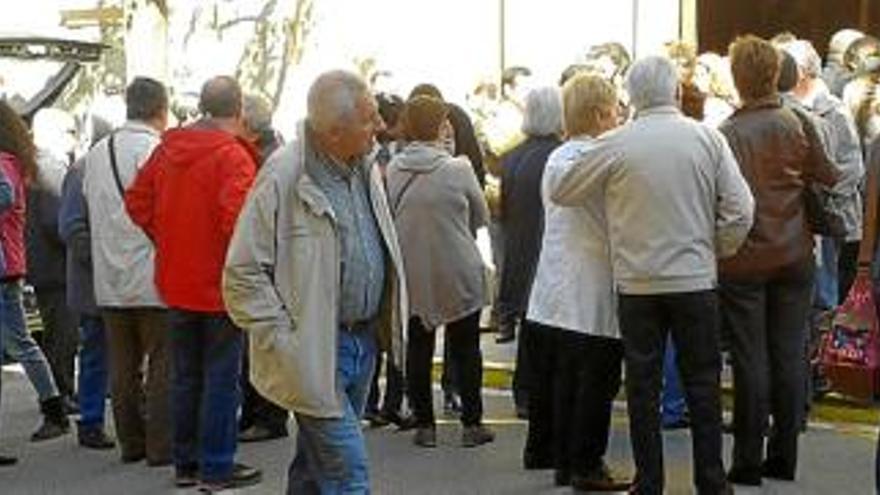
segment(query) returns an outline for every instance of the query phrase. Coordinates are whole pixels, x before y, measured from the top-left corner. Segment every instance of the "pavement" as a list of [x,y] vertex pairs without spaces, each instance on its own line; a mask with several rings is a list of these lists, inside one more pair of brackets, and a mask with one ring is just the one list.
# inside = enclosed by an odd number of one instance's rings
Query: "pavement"
[[[457,445],[460,428],[453,419],[445,420],[438,426],[439,448],[427,450],[413,447],[409,433],[401,433],[389,428],[365,431],[370,456],[373,493],[381,495],[437,494],[520,495],[572,493],[569,489],[554,489],[550,471],[524,471],[521,467],[521,452],[526,431],[525,423],[515,418],[509,391],[487,390],[484,395],[486,421],[499,434],[495,443],[474,449],[463,449]],[[19,365],[9,365],[3,369],[2,420],[0,424],[0,452],[20,456],[19,465],[0,469],[0,495],[190,494],[196,490],[177,490],[172,485],[172,469],[120,464],[117,451],[92,451],[78,448],[73,434],[40,444],[29,443],[28,437],[39,422],[35,395]],[[876,429],[813,424],[802,440],[799,479],[796,483],[769,482],[761,489],[736,489],[740,494],[873,494],[873,465]],[[226,493],[235,494],[284,494],[287,466],[292,456],[292,438],[240,446],[239,460],[263,468],[264,478],[260,485]],[[685,431],[666,433],[667,494],[692,494],[691,483],[690,435]],[[615,406],[612,435],[607,460],[620,474],[631,475],[633,470],[627,434],[627,423],[624,403]],[[725,458],[729,458],[730,438],[725,438]]]

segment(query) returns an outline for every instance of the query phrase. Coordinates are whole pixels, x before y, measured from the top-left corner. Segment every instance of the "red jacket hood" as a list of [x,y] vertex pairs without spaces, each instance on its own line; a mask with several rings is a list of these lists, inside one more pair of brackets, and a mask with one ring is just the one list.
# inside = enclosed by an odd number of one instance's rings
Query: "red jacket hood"
[[245,148],[256,164],[258,157],[258,152],[253,144],[244,139],[219,129],[190,127],[170,130],[164,134],[161,147],[163,161],[170,165],[187,167],[205,160],[213,160],[214,154],[227,147],[239,145]]

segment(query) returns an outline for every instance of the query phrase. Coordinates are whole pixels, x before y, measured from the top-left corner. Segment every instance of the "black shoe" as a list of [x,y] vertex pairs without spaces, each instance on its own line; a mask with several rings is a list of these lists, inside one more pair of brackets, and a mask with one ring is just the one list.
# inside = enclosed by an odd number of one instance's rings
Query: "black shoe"
[[632,484],[630,481],[624,481],[615,478],[606,464],[603,461],[599,466],[588,473],[584,475],[573,474],[571,478],[571,485],[573,489],[582,491],[593,492],[615,492],[628,490]]
[[773,459],[767,459],[762,465],[762,476],[766,478],[785,481],[795,481],[795,474],[793,470],[783,467],[782,463]]
[[175,486],[179,488],[190,488],[195,486],[199,483],[198,472],[198,467],[189,466],[187,467],[176,467],[175,472]]
[[65,415],[77,415],[81,412],[77,403],[72,397],[68,396],[62,396],[62,408]]
[[748,486],[762,486],[762,479],[761,472],[758,470],[737,468],[736,466],[730,469],[727,475],[727,479],[730,483]]
[[10,466],[15,465],[18,461],[19,460],[15,457],[0,455],[0,467]]
[[461,440],[461,447],[470,448],[493,442],[495,439],[495,434],[487,427],[483,425],[476,425],[472,426],[464,426],[462,431]]
[[31,436],[31,442],[38,442],[57,438],[66,434],[70,431],[69,422],[65,416],[62,420],[59,418],[53,420],[46,417],[42,424]]
[[238,440],[243,443],[254,442],[258,442],[282,438],[287,436],[287,431],[276,431],[256,424],[238,433]]
[[499,331],[499,333],[495,340],[495,344],[504,344],[509,343],[515,341],[515,331],[511,328],[512,329]]
[[78,427],[78,441],[79,445],[85,448],[99,450],[106,450],[115,448],[115,443],[112,438],[109,437],[102,428],[98,427],[86,428]]
[[146,456],[144,452],[136,452],[132,453],[123,453],[121,457],[121,461],[126,464],[130,464],[137,463],[145,459]]
[[379,414],[385,424],[393,424],[396,426],[398,431],[408,431],[416,426],[416,422],[415,418],[412,414],[406,413],[402,414],[397,412],[386,412],[384,411]]
[[554,473],[554,482],[555,486],[559,487],[566,486],[571,486],[571,481],[572,475],[570,471],[566,469],[556,469]]
[[390,423],[380,412],[376,411],[369,411],[364,413],[363,418],[368,423],[371,428],[380,428],[386,426]]
[[235,463],[232,475],[227,480],[221,480],[203,481],[199,487],[199,492],[211,493],[250,486],[260,483],[262,478],[262,473],[259,469],[242,464]]
[[433,448],[437,446],[436,437],[436,432],[435,427],[417,427],[413,437],[413,441],[414,445],[427,448]]
[[689,429],[691,425],[690,419],[683,417],[673,421],[663,422],[662,427],[663,430],[670,431],[676,430]]

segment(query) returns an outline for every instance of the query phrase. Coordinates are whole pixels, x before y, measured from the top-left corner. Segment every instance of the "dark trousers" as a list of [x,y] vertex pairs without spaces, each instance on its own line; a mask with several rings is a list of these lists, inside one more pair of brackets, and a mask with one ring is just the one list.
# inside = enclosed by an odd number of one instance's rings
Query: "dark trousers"
[[198,471],[204,481],[228,480],[232,473],[237,443],[237,414],[240,398],[239,386],[243,345],[242,333],[225,314],[195,312],[175,309],[170,312],[171,327],[170,338],[173,359],[172,406],[174,421],[174,464],[179,471]]
[[104,429],[105,403],[107,395],[108,381],[108,367],[106,334],[103,320],[99,317],[85,314],[80,317],[81,346],[79,365],[78,386],[79,390],[78,399],[80,411],[80,418],[79,425],[80,429]]
[[262,427],[276,434],[287,435],[288,411],[263,397],[252,385],[249,378],[249,352],[245,344],[242,354],[241,385],[242,399],[241,416],[239,420],[239,430],[243,431],[255,425]]
[[535,372],[534,365],[532,362],[533,353],[527,351],[528,345],[522,341],[530,339],[529,333],[531,329],[527,327],[525,320],[520,323],[514,374],[512,381],[512,389],[515,406],[518,412],[521,410],[528,410],[531,386]]
[[840,243],[838,261],[838,301],[840,305],[844,302],[855,279],[857,270],[858,260],[858,254],[860,245],[860,241],[858,241]]
[[721,362],[717,295],[714,291],[649,295],[620,295],[618,312],[624,347],[627,395],[631,442],[636,465],[636,494],[662,494],[664,487],[663,448],[660,427],[659,393],[661,388],[666,339],[670,331],[677,350],[677,362],[691,416],[695,485],[699,494],[720,494],[726,484],[722,455],[720,387]]
[[75,393],[75,376],[74,371],[79,339],[77,315],[67,306],[65,287],[55,288],[35,288],[37,303],[44,330],[41,346],[50,365],[55,382],[61,396],[72,397]]
[[526,320],[521,327],[519,342],[518,359],[520,354],[526,356],[531,366],[525,385],[530,398],[528,405],[528,429],[523,458],[539,465],[554,465],[554,404],[556,387],[555,380],[555,371],[558,349],[558,332],[553,328]]
[[[461,422],[466,426],[480,425],[482,418],[482,400],[481,396],[482,378],[482,358],[480,350],[479,311],[446,325],[450,360],[458,373],[458,385],[462,401]],[[421,427],[433,426],[435,422],[431,386],[431,370],[436,338],[435,332],[424,327],[419,318],[411,318],[409,326],[408,353],[408,377],[407,388],[417,425]]]
[[766,279],[748,281],[721,280],[722,313],[724,324],[729,327],[732,338],[732,351],[735,394],[733,468],[749,472],[759,473],[764,457],[764,433],[769,413],[773,418],[773,424],[767,447],[766,459],[792,475],[796,470],[798,441],[805,404],[804,390],[805,334],[811,300],[814,265],[810,262],[794,266]]
[[555,449],[555,468],[559,470],[586,476],[592,471],[601,467],[608,446],[613,400],[620,388],[621,380],[621,363],[623,356],[623,343],[617,339],[589,335],[577,332],[557,329],[557,349],[555,367],[554,429]]
[[[381,410],[384,414],[399,414],[401,411],[405,387],[403,373],[395,365],[389,353],[377,353],[376,359],[370,391],[367,400],[366,411],[372,413],[377,413]],[[381,393],[379,382],[379,376],[384,362],[385,364],[386,377],[385,392],[383,396]],[[388,359],[382,358],[388,354]],[[380,409],[380,395],[382,400]]]
[[[171,429],[169,397],[170,366],[169,361],[167,311],[155,308],[105,309],[102,315],[105,323],[109,354],[111,395],[115,427],[123,458],[135,458],[145,455],[151,463],[165,463],[171,458]],[[146,364],[146,380],[143,372]]]

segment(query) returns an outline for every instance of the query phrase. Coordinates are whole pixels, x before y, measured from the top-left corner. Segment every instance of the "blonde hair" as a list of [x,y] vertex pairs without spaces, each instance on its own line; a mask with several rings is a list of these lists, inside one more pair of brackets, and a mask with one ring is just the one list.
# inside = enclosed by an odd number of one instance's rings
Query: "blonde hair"
[[566,82],[562,89],[563,103],[563,126],[568,137],[586,134],[597,134],[600,130],[599,125],[606,111],[610,108],[614,108],[618,103],[618,99],[615,87],[605,79],[593,74],[582,73],[573,77]]

